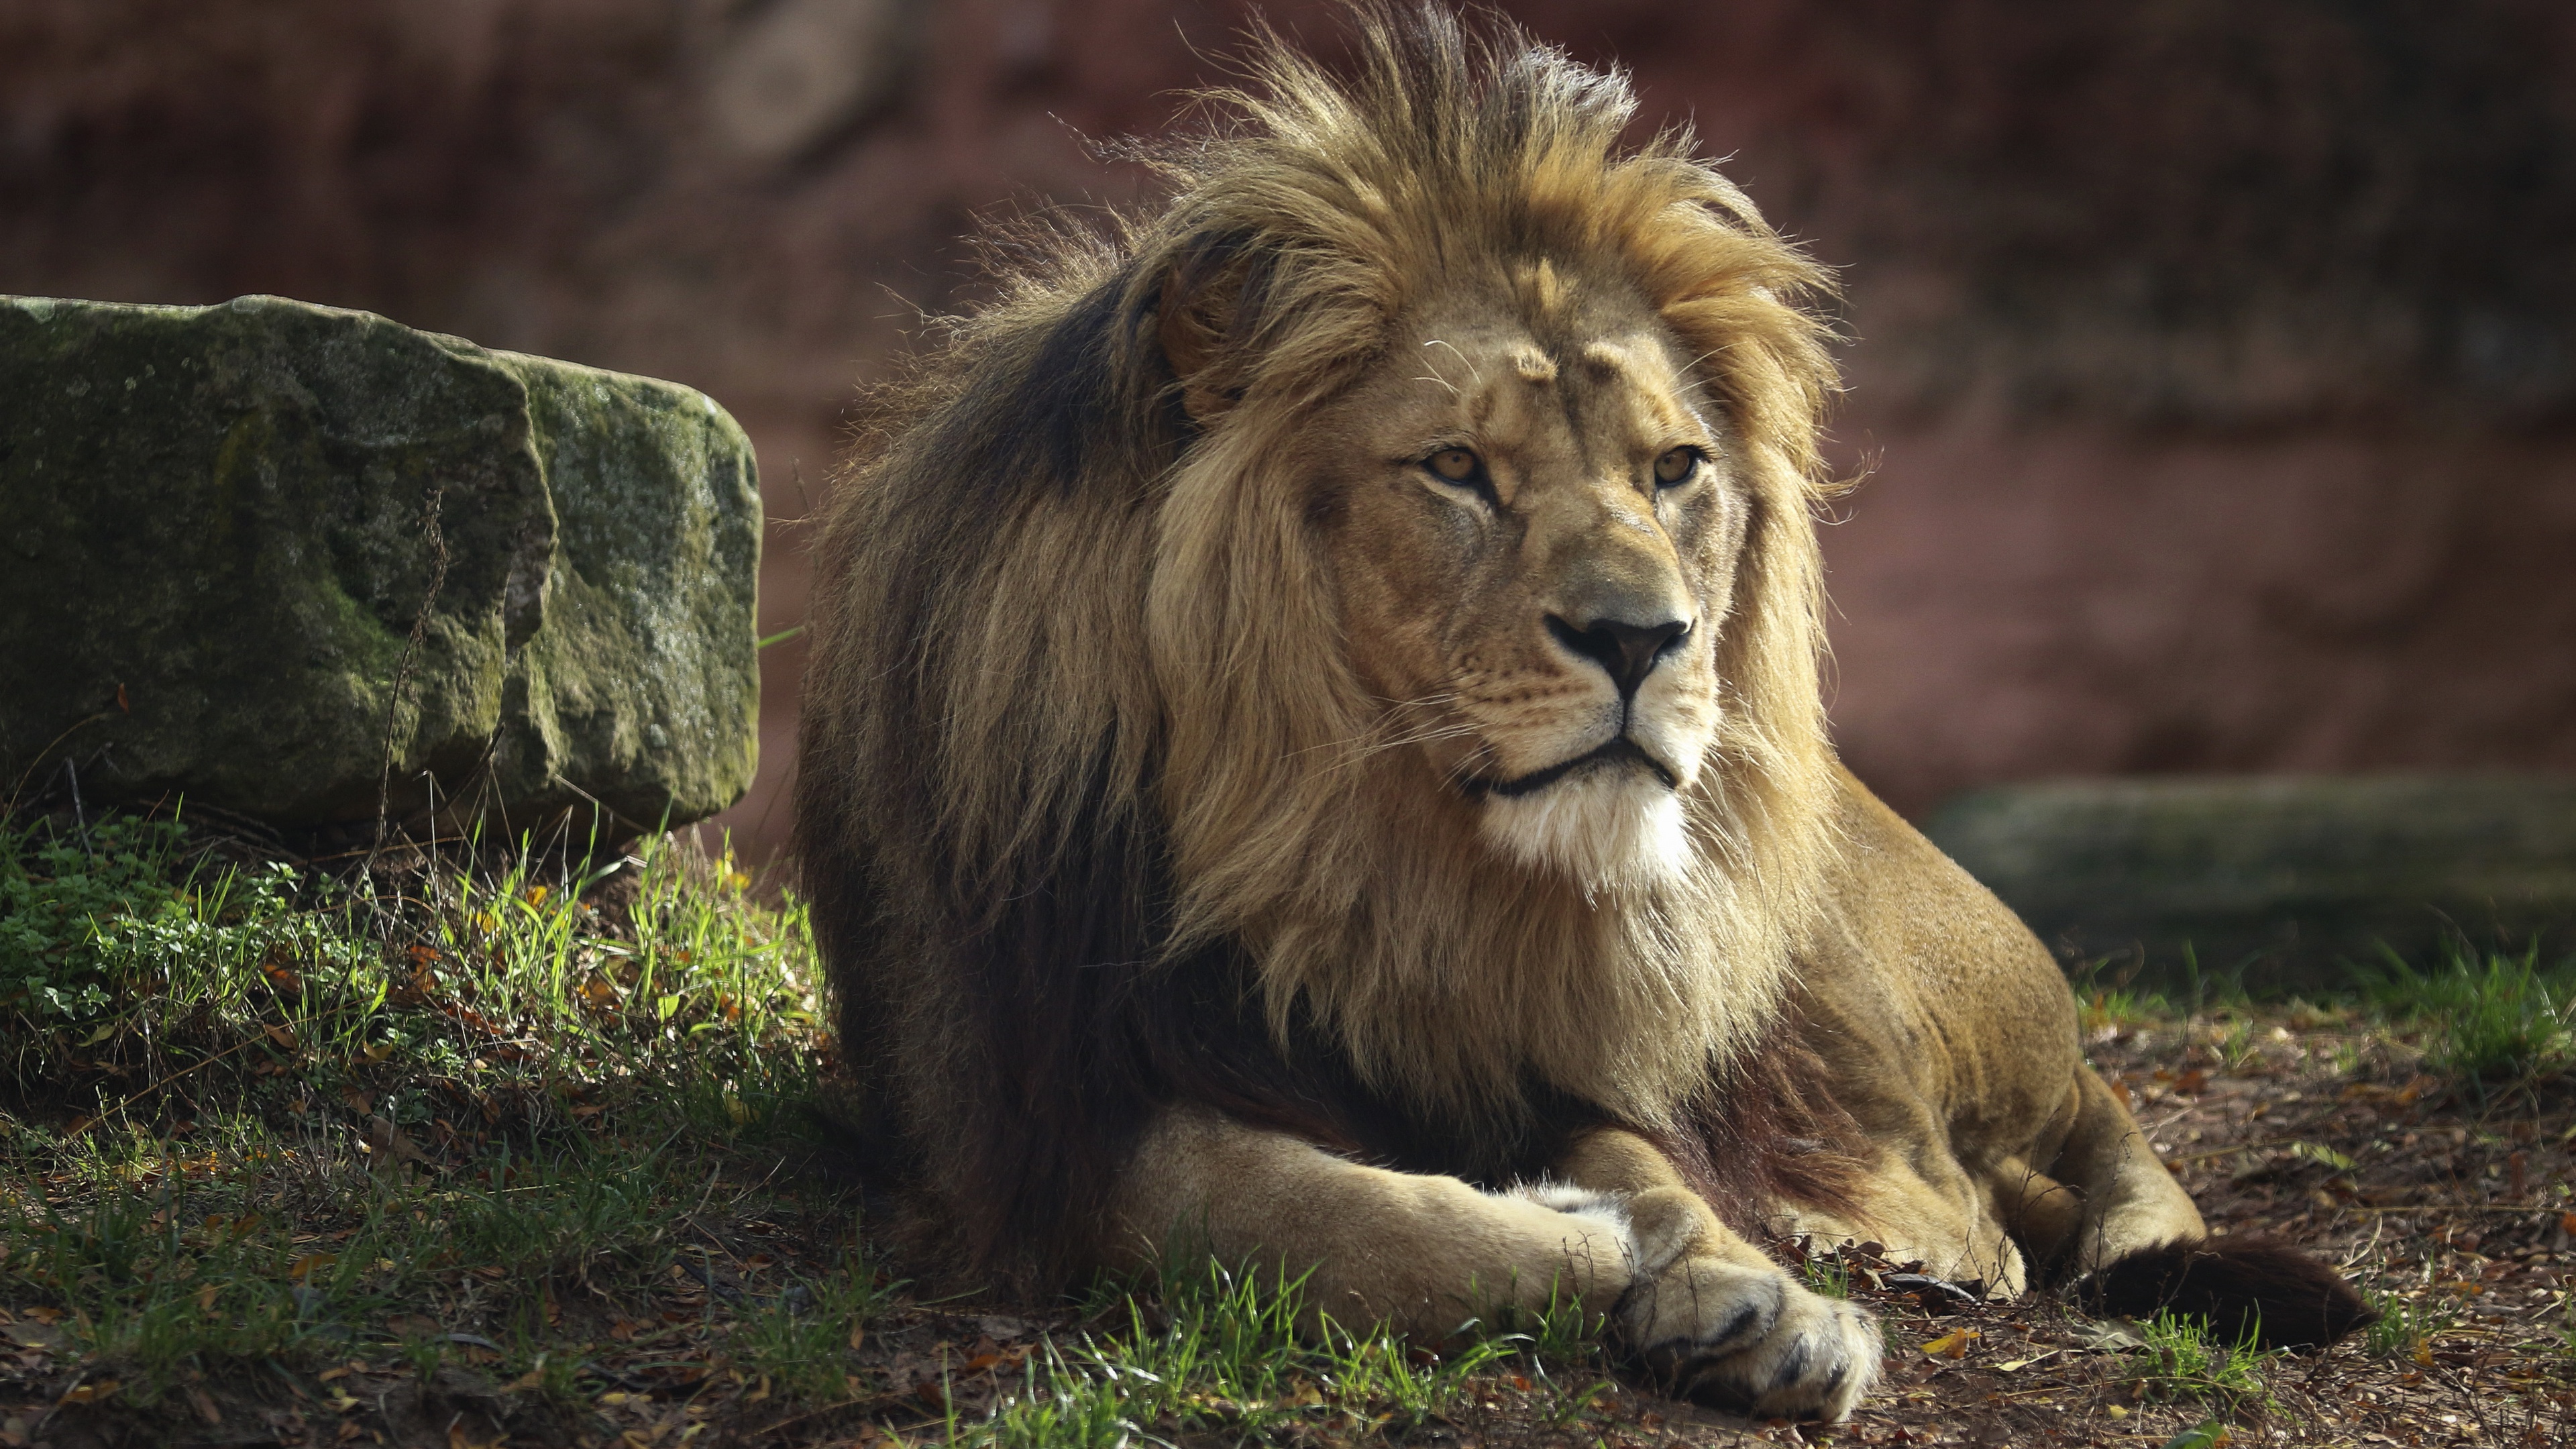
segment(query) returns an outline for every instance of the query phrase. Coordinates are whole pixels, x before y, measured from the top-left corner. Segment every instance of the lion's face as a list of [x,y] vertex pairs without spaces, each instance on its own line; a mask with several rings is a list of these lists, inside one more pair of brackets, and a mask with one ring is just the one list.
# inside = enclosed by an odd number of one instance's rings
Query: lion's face
[[1719,725],[1715,652],[1752,506],[1733,461],[1727,422],[1670,332],[1624,287],[1586,286],[1543,265],[1487,289],[1461,289],[1404,319],[1381,361],[1325,419],[1326,526],[1349,659],[1387,711],[1388,730],[1447,794],[1475,813],[1477,834],[1509,857],[1562,870],[1586,887],[1654,881],[1682,868],[1690,856],[1682,798],[1698,777]]

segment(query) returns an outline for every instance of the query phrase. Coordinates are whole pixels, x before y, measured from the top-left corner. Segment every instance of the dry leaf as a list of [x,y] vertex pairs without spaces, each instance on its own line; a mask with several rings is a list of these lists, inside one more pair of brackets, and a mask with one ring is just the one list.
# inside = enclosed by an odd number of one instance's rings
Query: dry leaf
[[1963,1327],[1954,1330],[1922,1345],[1922,1351],[1929,1356],[1956,1359],[1963,1358],[1970,1343],[1982,1336],[1979,1330]]
[[2146,1340],[2129,1320],[2104,1320],[2081,1324],[2076,1330],[2080,1348],[2098,1352],[2127,1351],[2147,1347]]
[[65,1392],[58,1402],[65,1405],[89,1404],[101,1401],[115,1394],[121,1386],[120,1380],[108,1379],[78,1386]]
[[2292,1144],[2289,1150],[2291,1155],[2325,1165],[2338,1172],[2348,1173],[2356,1170],[2357,1164],[2351,1157],[2331,1147],[2313,1142],[2300,1141]]

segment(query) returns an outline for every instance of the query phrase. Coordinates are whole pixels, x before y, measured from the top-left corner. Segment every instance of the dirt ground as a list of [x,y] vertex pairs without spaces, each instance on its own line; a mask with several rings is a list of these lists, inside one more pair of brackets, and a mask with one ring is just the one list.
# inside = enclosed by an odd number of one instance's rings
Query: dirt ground
[[[1835,1259],[1853,1293],[1889,1319],[1892,1351],[1881,1386],[1845,1425],[1760,1424],[1670,1401],[1600,1369],[1507,1370],[1487,1377],[1431,1421],[1401,1430],[1328,1405],[1270,1442],[1539,1446],[1793,1444],[2554,1445],[2576,1441],[2576,1358],[2568,1291],[2576,1098],[2567,1081],[2474,1093],[2423,1076],[2409,1043],[2346,1014],[2252,1013],[2220,1021],[2095,1022],[2089,1047],[2220,1233],[2279,1232],[2337,1263],[2392,1313],[2392,1323],[2321,1353],[2273,1357],[2252,1375],[2151,1359],[2132,1331],[2090,1322],[2045,1297],[1986,1304],[1901,1280],[1906,1267],[1854,1252]],[[0,1445],[282,1444],[871,1446],[937,1440],[981,1418],[1044,1340],[1081,1331],[1076,1315],[983,1304],[898,1302],[856,1336],[840,1398],[800,1396],[723,1364],[724,1316],[737,1306],[844,1259],[847,1215],[752,1194],[691,1224],[705,1245],[696,1272],[674,1270],[649,1311],[565,1303],[591,1342],[578,1396],[543,1393],[539,1372],[504,1381],[505,1345],[465,1334],[427,1382],[391,1348],[356,1346],[343,1367],[271,1383],[202,1383],[140,1410],[48,1355],[60,1332],[35,1314],[0,1323]],[[1171,1425],[1137,1425],[1139,1441],[1232,1445],[1243,1435]]]

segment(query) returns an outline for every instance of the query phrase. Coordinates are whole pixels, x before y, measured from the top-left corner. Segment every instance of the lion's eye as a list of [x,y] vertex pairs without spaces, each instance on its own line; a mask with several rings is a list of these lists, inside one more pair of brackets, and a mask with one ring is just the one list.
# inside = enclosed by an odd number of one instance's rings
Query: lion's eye
[[1434,453],[1424,460],[1426,466],[1437,476],[1445,481],[1458,484],[1469,484],[1475,482],[1480,472],[1480,463],[1476,454],[1465,448],[1447,448]]
[[1695,476],[1701,461],[1701,455],[1697,449],[1685,446],[1669,450],[1657,459],[1654,466],[1655,477],[1659,486],[1672,487],[1685,483]]

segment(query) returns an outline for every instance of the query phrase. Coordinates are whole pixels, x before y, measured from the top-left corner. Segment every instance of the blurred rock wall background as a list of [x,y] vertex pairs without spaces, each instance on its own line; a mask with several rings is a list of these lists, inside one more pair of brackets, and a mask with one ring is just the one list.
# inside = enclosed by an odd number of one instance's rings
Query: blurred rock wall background
[[[1910,813],[1970,784],[2074,773],[2576,767],[2576,85],[2576,11],[2554,0],[1837,0],[1532,0],[1503,7],[1582,58],[1632,68],[1650,122],[1688,118],[1772,217],[1844,273],[1850,392],[1836,424],[1836,457],[1865,480],[1827,534],[1836,615],[1835,726],[1854,767]],[[0,292],[201,303],[259,290],[380,312],[412,325],[699,386],[737,414],[758,446],[771,525],[762,628],[784,630],[804,609],[796,519],[825,485],[845,405],[919,324],[976,289],[965,232],[1033,203],[1125,204],[1141,182],[1088,143],[1168,125],[1181,87],[1219,78],[1244,12],[1235,4],[1077,0],[0,0]],[[762,784],[728,818],[756,850],[782,836],[800,644],[767,651]],[[1336,32],[1324,6],[1281,0],[1268,13],[1327,50]]]

